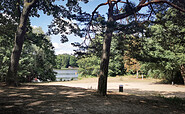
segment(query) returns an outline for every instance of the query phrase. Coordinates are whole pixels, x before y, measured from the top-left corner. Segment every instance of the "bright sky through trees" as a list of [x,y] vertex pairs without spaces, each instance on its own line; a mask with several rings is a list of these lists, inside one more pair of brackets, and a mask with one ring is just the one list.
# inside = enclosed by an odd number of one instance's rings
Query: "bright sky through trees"
[[[67,43],[61,43],[60,40],[60,35],[53,35],[51,36],[51,40],[53,44],[53,45],[55,48],[55,54],[61,54],[66,53],[71,54],[75,52],[73,50],[77,48],[75,46],[74,48],[71,44],[71,43],[76,42],[81,42],[84,40],[81,38],[77,37],[73,35],[70,35],[68,36],[69,40]],[[38,18],[31,18],[31,25],[34,26],[38,26],[42,27],[43,31],[46,33],[48,29],[48,26],[51,22],[53,18],[52,16],[48,16],[45,14],[43,14],[40,10],[39,14],[40,12],[40,17]],[[101,3],[106,2],[106,0],[89,0],[89,3],[85,4],[81,2],[80,5],[82,7],[82,11],[89,12],[87,13],[92,13],[94,9],[95,9],[97,5]],[[103,6],[98,9],[98,10],[100,14],[102,14],[106,15],[106,13],[108,9],[107,8],[109,7],[105,6]],[[135,1],[133,0],[133,2],[137,2]],[[57,1],[60,2],[62,1]]]

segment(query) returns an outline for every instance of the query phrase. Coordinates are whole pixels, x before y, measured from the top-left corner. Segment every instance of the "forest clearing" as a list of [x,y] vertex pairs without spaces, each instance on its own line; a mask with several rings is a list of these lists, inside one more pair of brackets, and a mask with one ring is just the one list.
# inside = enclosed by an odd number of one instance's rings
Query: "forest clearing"
[[153,114],[168,114],[172,113],[185,114],[185,0],[88,0],[1,0],[0,7],[0,113],[32,114],[37,113],[51,114],[60,113],[72,114],[70,113],[85,114],[91,113],[94,114],[120,113]]
[[[157,84],[160,80],[148,79],[137,79],[131,76],[127,76],[123,77],[109,77],[108,84],[108,97],[103,97],[97,94],[95,90],[94,90],[97,85],[98,78],[85,78],[81,80],[75,81],[60,82],[40,83],[30,83],[24,84],[19,87],[3,87],[3,84],[1,84],[0,89],[0,113],[49,113],[47,114],[56,113],[79,113],[84,114],[107,113],[141,113],[155,114],[158,113],[176,113],[181,114],[185,113],[185,86],[175,85],[169,85]],[[119,84],[124,84],[124,89],[123,93],[118,91]]]

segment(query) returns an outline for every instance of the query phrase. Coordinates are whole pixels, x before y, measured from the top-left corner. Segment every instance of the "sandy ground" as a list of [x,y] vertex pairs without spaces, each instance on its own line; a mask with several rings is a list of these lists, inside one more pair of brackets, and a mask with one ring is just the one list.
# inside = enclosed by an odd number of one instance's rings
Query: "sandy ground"
[[[144,79],[142,80],[141,78],[137,79],[135,77],[131,76],[132,77],[126,76],[128,77],[109,77],[108,79],[108,83],[107,87],[108,91],[112,91],[117,92],[119,91],[119,85],[123,85],[124,93],[139,95],[148,95],[157,96],[172,97],[176,97],[185,98],[185,86],[181,85],[160,84],[157,84],[161,81],[160,80],[152,79]],[[76,81],[58,82],[43,83],[39,85],[60,85],[74,87],[78,87],[88,89],[92,89],[96,90],[98,86],[98,78],[84,78],[84,79]]]
[[[19,87],[8,87],[1,83],[0,84],[0,114],[185,114],[185,100],[179,99],[168,99],[158,96],[158,94],[169,96],[176,96],[184,98],[184,94],[185,88],[184,86],[155,84],[158,80],[136,79],[132,77],[125,77],[123,78],[119,77],[114,78],[109,78],[108,83],[108,96],[104,97],[100,96],[96,93],[97,83],[98,78],[89,78],[81,80],[68,82],[61,82],[39,83],[32,83],[24,84]],[[121,83],[124,87],[124,92],[118,92],[118,88]]]

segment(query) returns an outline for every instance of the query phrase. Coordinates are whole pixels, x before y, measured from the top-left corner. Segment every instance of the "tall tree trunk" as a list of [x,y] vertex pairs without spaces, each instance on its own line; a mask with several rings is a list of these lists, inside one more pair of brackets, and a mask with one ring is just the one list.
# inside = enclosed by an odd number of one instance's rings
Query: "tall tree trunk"
[[18,68],[19,61],[21,53],[24,40],[24,36],[26,32],[26,24],[28,19],[29,13],[33,4],[35,3],[35,0],[32,1],[34,2],[29,3],[24,0],[24,7],[22,12],[21,15],[19,22],[19,24],[17,28],[17,30],[15,34],[15,38],[14,47],[12,51],[10,64],[9,67],[6,79],[6,83],[7,85],[11,85],[18,86],[17,72]]
[[103,46],[103,50],[101,59],[100,70],[99,78],[98,87],[98,93],[103,96],[105,96],[107,91],[107,83],[108,69],[109,61],[110,49],[112,36],[112,32],[108,31],[111,33],[107,33],[109,32],[107,31],[104,41]]
[[181,75],[183,79],[185,85],[185,64],[184,64],[182,65],[181,65],[180,69]]
[[98,86],[98,92],[100,95],[105,96],[107,92],[107,83],[108,71],[109,61],[110,51],[112,36],[114,24],[113,13],[113,6],[110,2],[109,6],[108,15],[108,22],[107,29],[105,35],[104,41],[103,44],[103,48],[101,60],[100,69],[99,79]]

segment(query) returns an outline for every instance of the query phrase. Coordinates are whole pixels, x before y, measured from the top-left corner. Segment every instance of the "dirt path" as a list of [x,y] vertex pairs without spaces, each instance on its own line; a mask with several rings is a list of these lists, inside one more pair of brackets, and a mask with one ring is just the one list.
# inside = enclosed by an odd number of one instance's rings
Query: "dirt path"
[[[60,82],[42,83],[22,85],[21,87],[7,87],[0,83],[0,113],[5,114],[37,114],[41,113],[48,114],[108,114],[146,114],[185,114],[185,101],[179,100],[172,101],[169,99],[165,99],[161,97],[152,96],[148,94],[142,94],[140,93],[148,91],[141,83],[151,84],[151,79],[150,81],[144,80],[135,80],[129,81],[124,78],[124,82],[121,78],[114,78],[109,80],[109,90],[114,90],[108,92],[108,97],[102,97],[97,95],[95,90],[93,89],[96,85],[97,78],[87,79],[77,81],[67,82]],[[125,84],[124,89],[125,88],[123,93],[116,92],[117,84]],[[132,88],[138,85],[133,85],[136,83],[144,88],[136,90]],[[91,87],[92,85],[92,89],[83,89]],[[77,87],[68,87],[70,86],[79,86]],[[162,84],[158,86],[164,87]],[[179,86],[179,92],[181,87]],[[170,86],[165,87],[171,87]]]
[[[118,92],[119,88],[119,85],[123,85],[124,91],[124,93],[132,94],[137,95],[146,95],[159,96],[172,97],[176,97],[185,98],[185,86],[179,85],[161,84],[156,84],[161,80],[151,79],[137,79],[134,77],[109,77],[108,80],[108,91],[111,91]],[[88,89],[92,89],[96,90],[98,85],[98,78],[87,78],[80,80],[76,81],[62,82],[57,82],[43,83],[39,85],[60,85],[74,87],[78,87]]]

